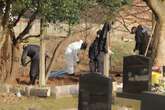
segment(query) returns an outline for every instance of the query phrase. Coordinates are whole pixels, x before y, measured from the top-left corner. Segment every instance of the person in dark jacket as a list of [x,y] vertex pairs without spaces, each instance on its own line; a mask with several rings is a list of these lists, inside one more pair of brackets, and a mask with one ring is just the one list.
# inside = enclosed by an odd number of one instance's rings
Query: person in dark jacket
[[36,45],[28,45],[24,47],[23,50],[22,57],[21,58],[21,62],[23,66],[26,66],[27,64],[27,57],[30,57],[31,61],[30,59],[31,62],[29,75],[30,77],[30,84],[34,85],[35,83],[35,81],[39,75],[39,52],[40,48],[39,50],[40,47]]
[[99,74],[103,74],[104,72],[103,73],[104,67],[104,55],[108,53],[108,49],[106,47],[107,34],[110,30],[111,29],[111,25],[107,22],[105,22],[102,29],[97,32],[97,36],[93,43],[91,45],[89,49],[89,56],[90,60],[89,65],[91,73],[92,72],[98,72]]
[[98,49],[99,37],[99,36],[101,32],[101,30],[98,30],[97,33],[97,35],[95,39],[91,45],[90,45],[89,49],[88,56],[90,60],[89,62],[89,66],[90,72],[97,72],[98,63],[98,59],[97,59],[99,51]]
[[133,34],[135,34],[135,43],[136,41],[135,47],[133,51],[136,52],[134,51],[138,50],[140,55],[144,55],[146,50],[149,39],[149,35],[147,31],[144,29],[143,29],[142,25],[138,25],[137,27],[132,27],[131,32]]
[[111,25],[107,22],[105,22],[99,36],[99,43],[98,48],[100,53],[101,52],[108,53],[108,51],[106,47],[107,34],[110,30],[111,29]]
[[98,69],[97,69],[99,74],[104,74],[104,58],[105,54],[109,53],[108,52],[108,50],[106,46],[107,36],[107,35],[111,28],[111,24],[110,24],[107,22],[105,22],[101,31],[100,35],[99,36],[98,51],[97,62],[98,60]]

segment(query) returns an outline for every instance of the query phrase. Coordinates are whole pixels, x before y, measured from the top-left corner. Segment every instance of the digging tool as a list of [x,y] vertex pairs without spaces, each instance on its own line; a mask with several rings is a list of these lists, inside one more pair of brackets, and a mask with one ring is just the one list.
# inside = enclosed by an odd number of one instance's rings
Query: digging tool
[[154,25],[153,30],[152,28],[151,36],[148,43],[145,53],[145,57],[147,54],[148,50],[151,43],[151,41],[153,37],[154,32],[156,25],[157,22],[155,22]]

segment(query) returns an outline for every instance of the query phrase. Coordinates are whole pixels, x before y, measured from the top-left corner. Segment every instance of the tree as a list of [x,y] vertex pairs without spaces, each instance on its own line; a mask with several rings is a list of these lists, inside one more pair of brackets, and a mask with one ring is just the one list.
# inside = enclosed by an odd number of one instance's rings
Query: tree
[[153,38],[153,42],[152,46],[153,50],[152,57],[154,61],[154,64],[160,66],[161,66],[165,65],[165,49],[164,51],[165,43],[164,41],[165,37],[165,15],[164,11],[165,7],[165,0],[144,0],[146,3],[150,8],[154,14],[155,15],[156,25],[154,32]]

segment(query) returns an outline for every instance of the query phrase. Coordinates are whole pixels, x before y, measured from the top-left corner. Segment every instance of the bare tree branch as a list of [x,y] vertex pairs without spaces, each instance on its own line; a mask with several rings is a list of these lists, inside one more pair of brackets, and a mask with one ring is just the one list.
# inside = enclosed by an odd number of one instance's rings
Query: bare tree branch
[[37,15],[38,11],[37,9],[30,18],[27,25],[24,30],[20,33],[16,39],[16,41],[23,39],[24,36],[29,33],[30,30]]
[[[145,18],[138,17],[136,16],[132,16],[135,18],[144,22],[152,22],[152,20]],[[130,17],[126,18],[123,19],[127,20],[132,20],[134,18],[128,18]]]
[[129,32],[130,32],[129,28],[127,26],[123,16],[119,14],[119,15],[122,20],[122,22],[121,22],[126,30]]
[[142,17],[140,17],[136,15],[131,15],[134,17],[137,19],[138,19],[151,22],[152,20]]
[[15,43],[16,38],[15,33],[13,28],[11,28],[9,29],[10,35],[10,36],[12,39],[14,46],[16,42]]
[[155,17],[156,20],[160,19],[158,17],[158,13],[154,10],[152,5],[150,1],[151,0],[143,0],[152,11],[154,13]]
[[149,7],[147,5],[143,5],[139,4],[141,5],[137,4],[132,4],[131,6],[135,7],[139,7],[137,8],[142,7],[142,8]]
[[123,24],[123,25],[128,32],[131,32],[127,26],[125,22],[124,18],[122,18]]
[[48,66],[46,70],[46,75],[47,73],[46,77],[46,81],[48,78],[48,74],[50,71],[52,65],[55,58],[56,53],[58,49],[62,43],[63,42],[69,37],[67,37],[65,38],[59,42],[53,52],[53,55]]
[[134,15],[138,16],[137,15],[145,13],[150,11],[150,9],[145,9],[147,10],[143,10],[138,12],[133,13],[127,12],[127,15],[124,16],[136,16]]
[[29,35],[19,41],[21,42],[30,38],[35,37],[36,38],[40,37],[40,34],[36,35]]
[[20,20],[20,19],[24,14],[27,10],[29,8],[26,8],[22,9],[19,15],[18,16],[18,17],[14,22],[12,26],[13,27],[15,27]]

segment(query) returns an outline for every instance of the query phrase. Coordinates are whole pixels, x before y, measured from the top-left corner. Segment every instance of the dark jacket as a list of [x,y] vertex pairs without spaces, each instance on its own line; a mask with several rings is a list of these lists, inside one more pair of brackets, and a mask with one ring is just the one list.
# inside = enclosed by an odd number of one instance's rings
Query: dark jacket
[[99,52],[98,48],[99,38],[97,36],[96,38],[92,44],[91,44],[89,48],[88,57],[92,60],[96,60]]
[[25,63],[25,60],[27,56],[31,58],[32,61],[39,61],[39,55],[40,47],[36,45],[30,45],[26,46],[23,50],[23,52],[21,60],[22,65],[25,65],[26,61]]
[[139,50],[139,53],[143,55],[144,55],[148,44],[149,38],[150,37],[147,31],[140,25],[139,25],[136,30],[135,33],[135,39],[136,43],[134,51],[135,50]]
[[98,46],[99,52],[103,52],[107,53],[108,52],[106,48],[107,32],[108,34],[109,30],[110,32],[111,26],[108,22],[106,22],[103,27],[99,36],[99,45]]
[[136,43],[140,43],[141,44],[143,42],[144,38],[143,28],[141,27],[137,27],[135,34],[135,39]]

